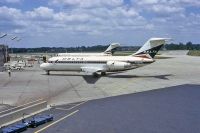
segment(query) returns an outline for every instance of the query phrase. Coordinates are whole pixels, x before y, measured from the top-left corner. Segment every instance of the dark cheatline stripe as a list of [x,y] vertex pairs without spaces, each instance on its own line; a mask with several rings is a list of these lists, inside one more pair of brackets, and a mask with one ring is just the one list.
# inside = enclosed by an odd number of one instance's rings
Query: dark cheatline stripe
[[152,59],[148,56],[146,55],[148,54],[140,54],[142,55],[137,55],[134,57],[142,57],[140,58]]

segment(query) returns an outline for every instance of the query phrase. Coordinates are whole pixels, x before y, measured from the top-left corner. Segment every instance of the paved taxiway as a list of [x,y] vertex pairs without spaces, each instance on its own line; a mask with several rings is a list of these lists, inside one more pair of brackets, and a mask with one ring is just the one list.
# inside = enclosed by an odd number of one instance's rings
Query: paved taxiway
[[[4,104],[14,105],[18,105],[27,102],[31,100],[35,100],[39,98],[43,98],[47,100],[49,104],[54,105],[63,104],[94,99],[102,98],[144,91],[161,88],[178,85],[185,84],[200,84],[200,57],[195,57],[183,55],[183,53],[179,54],[173,55],[173,52],[170,52],[170,56],[175,58],[159,59],[154,63],[144,67],[132,70],[126,72],[109,74],[106,76],[99,78],[94,78],[91,76],[84,75],[84,73],[70,72],[51,72],[51,75],[45,75],[44,71],[40,70],[39,65],[35,64],[34,68],[26,68],[26,70],[19,72],[13,72],[10,79],[7,72],[0,73],[0,101]],[[164,55],[169,56],[169,52]]]
[[188,85],[183,85],[166,88],[155,90],[148,91],[141,93],[129,94],[120,96],[112,97],[101,99],[88,101],[72,104],[57,106],[43,113],[50,113],[54,114],[55,118],[53,122],[38,127],[33,129],[28,129],[26,133],[33,133],[31,132],[40,133],[61,133],[65,132],[74,133],[83,133],[81,132],[90,133],[123,133],[121,132],[132,133],[134,132],[141,133],[200,133],[200,126],[199,128],[200,121],[200,108],[199,104],[200,92],[200,85],[190,85],[186,84]]

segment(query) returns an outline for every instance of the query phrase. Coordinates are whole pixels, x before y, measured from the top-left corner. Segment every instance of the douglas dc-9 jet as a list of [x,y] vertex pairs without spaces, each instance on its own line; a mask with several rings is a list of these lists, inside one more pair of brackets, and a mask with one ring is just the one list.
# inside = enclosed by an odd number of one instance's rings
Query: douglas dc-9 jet
[[112,56],[118,47],[120,47],[120,44],[118,43],[111,43],[107,49],[103,52],[99,53],[58,53],[58,56]]
[[157,53],[166,42],[166,41],[170,39],[166,38],[151,38],[135,53],[131,55],[127,56],[95,56],[97,55],[91,56],[81,56],[83,55],[77,56],[59,56],[50,58],[47,63],[43,63],[39,66],[44,70],[45,70],[48,75],[50,74],[50,71],[75,71],[89,73],[94,75],[92,76],[97,76],[99,72],[102,75],[106,75],[106,72],[111,72],[124,71],[138,68],[152,63],[155,62],[154,58]]

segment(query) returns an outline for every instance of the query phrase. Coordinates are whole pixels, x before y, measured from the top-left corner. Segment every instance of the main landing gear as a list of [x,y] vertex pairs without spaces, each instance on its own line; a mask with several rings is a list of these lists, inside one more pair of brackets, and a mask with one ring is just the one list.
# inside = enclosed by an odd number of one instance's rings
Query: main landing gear
[[106,74],[106,72],[101,72],[101,76],[105,76]]
[[50,71],[47,70],[46,73],[48,76],[50,73]]
[[94,72],[93,75],[93,77],[97,78],[99,76],[98,73]]
[[[93,77],[99,77],[99,74],[95,72],[93,73]],[[105,76],[106,74],[106,72],[101,72],[101,76]]]

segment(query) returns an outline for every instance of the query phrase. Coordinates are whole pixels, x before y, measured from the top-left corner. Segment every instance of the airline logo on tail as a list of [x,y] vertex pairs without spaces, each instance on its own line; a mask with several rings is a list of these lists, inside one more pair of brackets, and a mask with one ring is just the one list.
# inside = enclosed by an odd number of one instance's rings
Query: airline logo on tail
[[164,44],[165,46],[166,41],[171,40],[168,38],[152,38],[148,40],[137,52],[132,55],[135,56],[139,56],[139,57],[143,56],[148,58],[151,57],[149,58],[154,58],[157,53],[162,47]]

